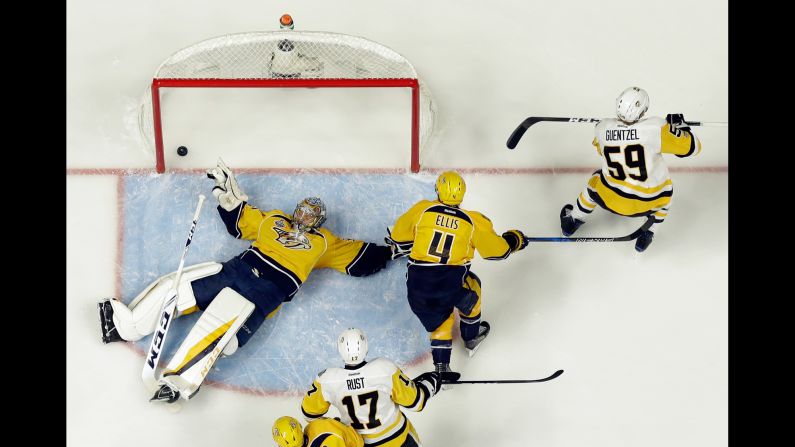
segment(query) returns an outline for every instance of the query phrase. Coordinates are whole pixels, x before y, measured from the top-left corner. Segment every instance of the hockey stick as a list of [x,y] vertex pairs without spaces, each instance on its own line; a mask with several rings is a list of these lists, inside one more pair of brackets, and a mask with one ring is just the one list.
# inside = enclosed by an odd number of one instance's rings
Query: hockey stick
[[142,379],[145,385],[152,391],[157,390],[157,369],[159,362],[161,349],[167,334],[177,306],[178,288],[182,274],[186,255],[194,233],[202,206],[206,197],[200,193],[198,203],[186,243],[180,261],[172,287],[169,291],[167,297],[162,306],[158,327],[152,337],[142,372]]
[[655,222],[651,219],[647,219],[642,226],[630,234],[625,236],[617,237],[527,237],[527,240],[531,242],[613,242],[630,241],[636,239]]
[[518,380],[484,380],[462,381],[459,380],[451,381],[442,380],[442,384],[495,384],[518,383],[530,383],[543,382],[548,381],[554,379],[562,374],[565,370],[557,370],[557,371],[551,375],[545,378],[540,379]]
[[[537,123],[542,121],[561,122],[586,123],[597,123],[602,120],[596,118],[556,117],[528,117],[512,132],[506,144],[509,149],[514,149],[528,128]],[[729,122],[711,122],[685,121],[686,124],[690,126],[715,127],[727,127]]]

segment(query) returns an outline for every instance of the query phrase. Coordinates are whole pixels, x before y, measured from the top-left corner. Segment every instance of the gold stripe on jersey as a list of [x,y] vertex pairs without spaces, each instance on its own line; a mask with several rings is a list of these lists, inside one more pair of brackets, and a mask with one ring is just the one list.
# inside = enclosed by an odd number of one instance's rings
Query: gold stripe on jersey
[[227,331],[236,320],[238,318],[236,317],[216,329],[203,338],[191,348],[189,350],[178,366],[172,370],[165,371],[163,375],[181,374],[185,368],[186,369],[196,363],[191,360],[197,360],[203,357],[202,354],[209,350],[208,348],[215,346],[220,339]]
[[484,259],[505,259],[510,253],[510,247],[505,240],[494,232],[492,222],[480,213],[445,205],[437,201],[422,200],[398,218],[391,233],[392,239],[401,244],[413,243],[409,257],[409,262],[416,265],[469,265],[476,249]]
[[383,439],[375,441],[365,440],[365,445],[369,447],[401,447],[405,446],[408,438],[410,436],[414,439],[414,443],[409,445],[419,445],[419,437],[410,420],[404,416],[404,425],[392,435]]
[[664,187],[652,194],[648,194],[624,187],[624,185],[618,185],[614,184],[611,177],[605,175],[603,171],[597,171],[589,181],[588,186],[592,189],[598,189],[595,185],[599,185],[603,189],[612,191],[615,195],[623,197],[628,199],[648,202],[657,200],[666,196],[670,197],[673,193],[673,187],[670,179],[664,182]]
[[577,204],[583,212],[591,213],[597,204],[590,200],[584,193],[580,193]]
[[364,443],[363,439],[353,428],[334,419],[325,418],[321,418],[308,423],[304,430],[308,440],[307,447],[363,447]]
[[401,411],[397,411],[395,420],[379,432],[367,434],[365,433],[360,433],[360,434],[364,440],[365,444],[370,445],[376,444],[377,445],[386,440],[399,436],[406,428],[406,418]]
[[664,189],[671,187],[672,189],[672,182],[670,178],[661,184],[653,187],[645,187],[617,179],[611,176],[607,176],[603,175],[603,180],[610,185],[621,188],[628,188],[638,195],[642,195],[647,197],[656,195]]
[[666,191],[654,198],[646,199],[635,197],[625,192],[612,188],[601,180],[601,172],[592,176],[589,180],[588,184],[589,192],[594,200],[608,210],[620,215],[629,216],[637,216],[646,214],[668,206],[671,200],[672,190]]

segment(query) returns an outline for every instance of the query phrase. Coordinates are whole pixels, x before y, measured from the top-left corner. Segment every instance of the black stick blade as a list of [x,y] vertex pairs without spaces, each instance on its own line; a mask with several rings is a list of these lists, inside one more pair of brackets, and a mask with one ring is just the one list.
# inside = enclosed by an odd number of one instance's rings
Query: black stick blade
[[539,380],[541,381],[545,381],[554,379],[561,375],[564,371],[564,370],[560,369],[562,370],[558,370],[550,376],[544,379]]
[[468,380],[462,381],[458,380],[456,381],[442,382],[445,384],[505,384],[528,383],[546,382],[554,379],[562,374],[565,370],[559,370],[554,373],[548,377],[541,379],[515,380]]
[[508,140],[506,144],[509,149],[514,149],[522,137],[529,127],[542,120],[544,118],[538,117],[528,117],[513,131]]

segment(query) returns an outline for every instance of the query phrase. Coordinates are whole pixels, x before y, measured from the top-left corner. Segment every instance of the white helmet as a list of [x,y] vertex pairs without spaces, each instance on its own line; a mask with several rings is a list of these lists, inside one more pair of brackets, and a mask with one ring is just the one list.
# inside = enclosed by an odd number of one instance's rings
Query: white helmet
[[349,328],[341,333],[338,339],[338,349],[339,353],[346,365],[356,365],[363,362],[367,354],[368,349],[367,340],[363,332],[359,329],[353,328]]
[[616,113],[619,119],[627,123],[633,123],[639,120],[648,109],[650,102],[649,97],[646,91],[638,87],[630,87],[623,91],[616,100]]

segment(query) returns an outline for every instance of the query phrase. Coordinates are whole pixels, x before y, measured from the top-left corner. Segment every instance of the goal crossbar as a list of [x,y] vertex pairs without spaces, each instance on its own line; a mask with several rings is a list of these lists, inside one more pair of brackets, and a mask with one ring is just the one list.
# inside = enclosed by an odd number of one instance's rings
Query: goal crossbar
[[156,163],[156,172],[161,173],[165,172],[165,165],[160,95],[160,88],[396,88],[410,88],[412,105],[411,110],[411,160],[410,168],[413,173],[419,173],[420,123],[418,114],[420,97],[419,83],[417,79],[411,78],[379,78],[357,79],[299,78],[224,79],[212,79],[154,78],[151,87]]

